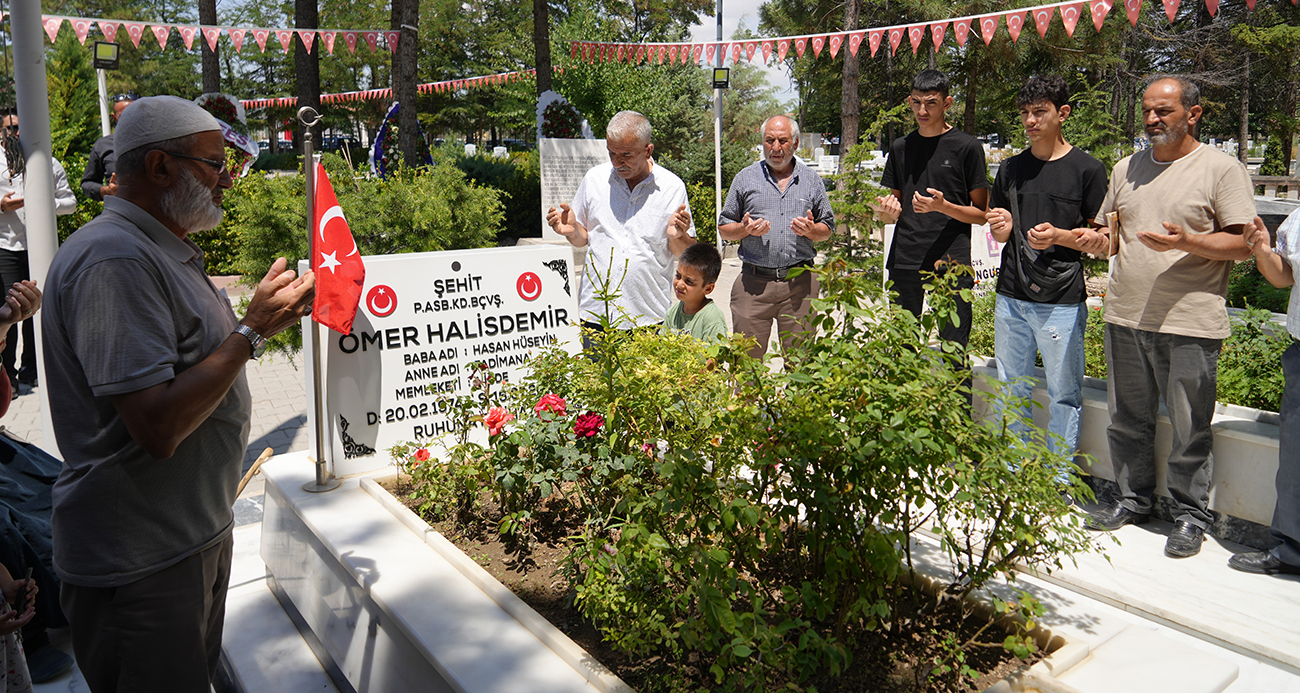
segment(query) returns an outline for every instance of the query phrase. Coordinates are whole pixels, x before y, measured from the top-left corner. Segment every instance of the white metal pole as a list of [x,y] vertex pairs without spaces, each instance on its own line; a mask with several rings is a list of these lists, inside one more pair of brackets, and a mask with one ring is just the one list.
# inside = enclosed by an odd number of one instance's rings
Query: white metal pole
[[[715,212],[714,217],[710,222],[716,229],[723,202],[722,197],[721,136],[721,122],[722,112],[721,89],[714,88],[715,173]],[[716,37],[719,42],[719,47],[717,53],[717,67],[722,67],[723,61],[721,46],[723,35],[722,17],[723,5],[723,0],[717,0],[716,15]],[[716,243],[719,254],[724,254],[724,242],[719,232],[716,237]]]
[[110,112],[106,83],[106,72],[102,69],[96,69],[97,76],[102,135],[107,136],[111,133]]
[[[58,245],[57,240],[49,115],[40,0],[13,0],[10,16],[21,145],[26,159],[24,187],[27,244],[30,276],[43,288],[49,267]],[[47,386],[39,388],[43,439],[42,446],[47,451],[58,454],[50,414]],[[35,327],[37,352],[42,351],[43,337],[39,315]],[[39,382],[48,384],[48,379],[43,372],[43,358],[37,357]]]

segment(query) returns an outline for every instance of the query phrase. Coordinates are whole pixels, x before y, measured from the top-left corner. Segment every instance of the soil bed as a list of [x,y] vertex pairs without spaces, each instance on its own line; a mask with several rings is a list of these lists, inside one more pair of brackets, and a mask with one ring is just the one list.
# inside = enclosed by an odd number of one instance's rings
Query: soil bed
[[[498,513],[487,493],[482,500],[483,516],[457,521],[428,517],[411,498],[411,483],[405,478],[382,484],[414,512],[630,686],[642,692],[711,690],[716,683],[693,655],[683,661],[663,656],[633,656],[615,649],[602,639],[599,630],[573,606],[573,593],[564,572],[566,529],[543,510],[537,514],[545,539],[524,548],[504,540],[497,530]],[[944,675],[933,674],[934,662],[945,650],[942,633],[957,629],[957,642],[966,643],[984,623],[975,617],[962,622],[959,602],[952,600],[926,614],[902,619],[893,633],[882,630],[854,633],[851,665],[839,676],[822,675],[788,690],[814,690],[820,693],[963,693],[981,691],[1034,661],[1018,659],[999,645],[971,647],[965,663],[979,678],[963,677],[952,671]],[[992,625],[979,636],[980,643],[999,643],[1006,633]],[[773,690],[785,682],[772,682]]]

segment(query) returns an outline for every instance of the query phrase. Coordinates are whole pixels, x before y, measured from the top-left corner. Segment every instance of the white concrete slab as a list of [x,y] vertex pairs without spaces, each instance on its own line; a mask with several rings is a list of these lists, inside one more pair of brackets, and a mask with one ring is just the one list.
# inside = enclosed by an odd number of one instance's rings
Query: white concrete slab
[[1207,657],[1197,650],[1163,636],[1152,630],[1136,626],[1130,626],[1091,653],[1087,659],[1061,674],[1057,680],[1076,689],[1081,693],[1111,693],[1115,691],[1141,691],[1145,693],[1221,693],[1237,678],[1239,669],[1235,664],[1216,657]]

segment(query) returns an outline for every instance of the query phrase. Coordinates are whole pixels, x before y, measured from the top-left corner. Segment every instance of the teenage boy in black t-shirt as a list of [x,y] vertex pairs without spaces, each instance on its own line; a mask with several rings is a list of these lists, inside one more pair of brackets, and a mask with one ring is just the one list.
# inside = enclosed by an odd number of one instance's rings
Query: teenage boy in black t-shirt
[[[972,136],[946,123],[945,112],[952,104],[947,76],[936,70],[923,70],[914,79],[909,101],[919,129],[892,143],[880,183],[891,190],[891,196],[878,198],[879,210],[897,222],[886,265],[901,306],[919,317],[924,301],[922,272],[942,271],[943,264],[970,265],[971,224],[984,224],[988,198],[987,170],[982,145]],[[940,338],[966,345],[970,334],[971,306],[958,297],[959,325],[949,325],[941,331]],[[960,287],[973,287],[972,277],[961,277]]]
[[[1082,252],[1105,256],[1109,248],[1108,236],[1089,227],[1106,197],[1109,176],[1101,162],[1066,142],[1060,128],[1070,113],[1068,86],[1060,76],[1033,76],[1018,93],[1017,104],[1030,148],[1002,164],[991,192],[992,207],[986,216],[994,239],[1005,244],[997,285],[995,320],[995,353],[999,378],[1005,382],[1034,376],[1035,353],[1042,353],[1049,399],[1049,448],[1071,457],[1077,448],[1084,370],[1084,335],[1087,318]],[[1014,394],[1028,399],[1033,385],[1021,379],[1011,386]],[[1068,482],[1069,472],[1063,469],[1057,480]],[[1026,426],[1016,425],[1023,437],[1029,434]]]

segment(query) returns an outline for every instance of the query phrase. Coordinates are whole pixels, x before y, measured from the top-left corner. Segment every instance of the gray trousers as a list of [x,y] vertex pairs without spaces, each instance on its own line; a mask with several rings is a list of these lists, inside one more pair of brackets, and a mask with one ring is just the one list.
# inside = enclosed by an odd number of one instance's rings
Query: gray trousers
[[92,693],[208,693],[219,663],[227,591],[232,559],[233,537],[228,535],[224,540],[165,569],[119,587],[86,587],[62,583],[60,602],[69,619],[75,658]]
[[1293,343],[1283,354],[1281,361],[1286,380],[1280,410],[1280,430],[1279,463],[1276,479],[1277,500],[1271,528],[1272,535],[1281,542],[1273,551],[1283,562],[1295,566],[1300,566],[1300,343]]
[[1217,362],[1222,341],[1139,330],[1107,323],[1105,337],[1108,377],[1108,397],[1111,422],[1108,428],[1109,447],[1122,505],[1132,511],[1145,514],[1152,512],[1156,478],[1154,447],[1158,403],[1163,396],[1172,426],[1172,445],[1166,468],[1167,487],[1175,505],[1175,521],[1186,520],[1204,529],[1212,522],[1208,501],[1213,468],[1211,424],[1216,402]]

